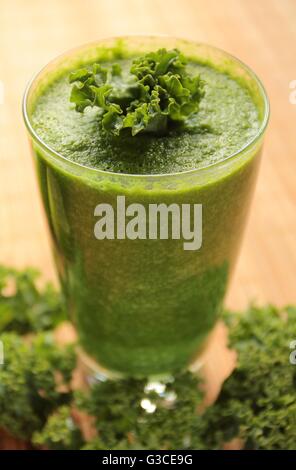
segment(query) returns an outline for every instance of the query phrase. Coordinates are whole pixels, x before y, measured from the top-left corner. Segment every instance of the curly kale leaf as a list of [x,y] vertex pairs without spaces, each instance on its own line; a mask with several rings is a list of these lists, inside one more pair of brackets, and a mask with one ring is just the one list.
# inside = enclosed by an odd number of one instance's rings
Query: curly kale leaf
[[57,324],[65,319],[65,310],[61,295],[55,290],[51,284],[47,284],[42,289],[37,287],[38,271],[31,269],[20,271],[2,266],[0,266],[0,333],[12,331],[22,334],[48,330],[54,328]]
[[209,430],[205,437],[209,448],[219,448],[223,442],[229,441],[238,436],[246,449],[295,449],[296,435],[296,369],[289,361],[290,350],[289,345],[292,340],[296,339],[296,309],[292,307],[287,308],[282,311],[274,307],[270,306],[260,308],[251,306],[245,314],[238,314],[226,312],[224,316],[229,327],[230,337],[230,346],[238,351],[238,363],[236,369],[223,385],[221,392],[216,403],[208,409],[204,416],[208,423]]
[[181,126],[186,127],[186,121],[193,114],[198,112],[200,101],[204,93],[203,84],[199,76],[191,76],[186,67],[186,59],[177,49],[171,50],[161,49],[156,52],[152,52],[138,58],[133,61],[128,75],[124,75],[119,65],[115,64],[111,67],[103,67],[96,63],[90,68],[80,69],[70,74],[69,81],[73,84],[70,99],[78,112],[83,112],[87,106],[96,106],[102,110],[102,126],[104,130],[111,134],[118,136],[123,129],[129,129],[133,137],[139,133],[145,133],[166,134],[172,127]]
[[76,450],[81,448],[84,443],[81,431],[73,419],[71,409],[69,406],[65,405],[57,409],[48,419],[42,431],[34,433],[33,438],[33,444],[47,448],[51,450]]
[[42,428],[51,414],[58,406],[69,403],[72,399],[72,392],[70,388],[70,382],[75,362],[75,355],[71,347],[60,349],[54,345],[53,340],[50,334],[37,334],[32,341],[23,338],[14,333],[5,333],[0,336],[4,352],[4,363],[0,365],[0,427],[9,431],[12,435],[25,440],[30,440],[34,432]]

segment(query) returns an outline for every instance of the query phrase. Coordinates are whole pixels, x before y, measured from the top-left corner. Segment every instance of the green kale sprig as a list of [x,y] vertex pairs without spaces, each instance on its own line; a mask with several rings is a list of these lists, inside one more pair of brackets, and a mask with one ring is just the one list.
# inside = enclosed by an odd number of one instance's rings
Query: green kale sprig
[[204,417],[207,422],[208,431],[203,436],[209,448],[221,448],[222,444],[235,438],[240,438],[244,449],[295,449],[296,437],[296,367],[289,362],[290,351],[289,346],[291,341],[296,339],[296,307],[289,307],[283,310],[270,306],[260,308],[252,306],[243,314],[225,312],[224,317],[229,326],[230,346],[238,352],[238,364],[231,376],[224,383],[220,394],[215,404],[207,410]]
[[0,365],[0,426],[16,437],[26,440],[30,440],[34,432],[42,429],[48,418],[57,407],[72,402],[72,391],[70,387],[70,382],[75,362],[75,355],[71,347],[61,349],[56,346],[51,335],[39,333],[33,339],[23,338],[14,333],[5,333],[0,336],[4,352],[4,363]]
[[198,112],[200,101],[204,94],[204,87],[199,75],[191,76],[186,68],[187,60],[177,49],[172,50],[160,49],[155,52],[151,52],[136,59],[132,63],[129,74],[123,74],[119,64],[104,67],[96,63],[92,67],[80,69],[70,74],[69,80],[73,85],[71,92],[70,99],[78,112],[82,112],[88,106],[101,108],[102,114],[101,124],[104,130],[109,133],[118,136],[122,130],[128,129],[132,136],[143,133],[166,134],[172,128],[178,126],[186,127],[186,122],[191,115]]
[[47,448],[51,450],[76,450],[81,448],[84,444],[84,440],[80,429],[73,418],[71,408],[66,405],[55,410],[53,414],[49,417],[47,422],[42,431],[35,432],[32,440],[34,445]]
[[61,321],[65,319],[65,309],[60,293],[56,291],[50,283],[46,284],[43,288],[38,288],[37,284],[38,276],[38,272],[33,269],[28,269],[20,271],[2,266],[0,266],[0,333],[12,331],[21,334],[43,331],[52,329]]

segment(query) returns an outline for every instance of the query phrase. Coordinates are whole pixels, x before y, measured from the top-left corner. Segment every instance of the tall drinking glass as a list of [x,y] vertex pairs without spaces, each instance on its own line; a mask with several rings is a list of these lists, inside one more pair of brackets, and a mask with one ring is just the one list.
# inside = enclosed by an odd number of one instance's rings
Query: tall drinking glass
[[[122,42],[131,55],[147,52],[162,47],[180,49],[187,57],[211,64],[245,84],[258,108],[260,127],[258,133],[237,152],[218,162],[199,169],[170,174],[142,175],[115,173],[86,167],[69,160],[49,147],[38,135],[32,124],[32,113],[37,98],[52,81],[69,71],[88,63],[103,61],[118,39],[108,39],[73,50],[52,61],[33,80],[25,93],[23,109],[37,171],[39,185],[51,235],[53,252],[62,288],[67,299],[69,314],[76,328],[85,360],[118,374],[134,376],[149,376],[170,373],[185,367],[198,356],[218,317],[237,255],[255,182],[269,112],[268,101],[261,83],[252,71],[237,59],[222,51],[209,46],[165,37],[125,37]],[[124,197],[126,207],[136,202],[148,210],[149,204],[202,204],[202,239],[198,250],[184,250],[184,240],[172,238],[140,239],[119,238],[98,240],[94,235],[95,217],[94,211],[97,205],[103,203],[111,205],[116,213],[118,196]]]

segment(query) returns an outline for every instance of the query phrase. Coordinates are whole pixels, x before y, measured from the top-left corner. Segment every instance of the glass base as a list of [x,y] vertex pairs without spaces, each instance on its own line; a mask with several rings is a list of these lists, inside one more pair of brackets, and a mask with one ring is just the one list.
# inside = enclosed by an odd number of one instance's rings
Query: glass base
[[[90,385],[97,382],[102,382],[127,379],[129,377],[125,374],[107,369],[97,362],[80,347],[78,347],[77,350],[80,367],[79,367],[86,383]],[[138,378],[138,380],[147,380],[147,384],[152,384],[160,382],[165,383],[174,381],[175,373],[167,373]],[[204,363],[203,358],[199,355],[193,362],[188,365],[189,366],[178,373],[187,371],[193,374],[198,374]]]
[[86,353],[84,351],[81,347],[77,347],[77,352],[79,360],[80,369],[86,381],[90,385],[95,382],[104,382],[108,380],[116,380],[124,378],[124,375],[118,372],[111,371],[107,369],[102,366],[96,361]]
[[102,393],[103,399],[103,405],[108,409],[112,408],[113,400],[116,407],[117,406],[119,397],[123,404],[130,403],[132,407],[136,405],[136,419],[138,427],[144,416],[156,414],[162,410],[165,412],[182,412],[182,406],[186,408],[187,398],[192,396],[192,392],[196,393],[196,397],[193,401],[200,405],[200,392],[198,390],[200,383],[199,371],[203,363],[199,358],[184,370],[174,373],[143,377],[139,378],[129,377],[124,374],[117,373],[104,368],[88,355],[80,348],[78,348],[79,368],[85,386],[91,390],[95,390],[96,395]]

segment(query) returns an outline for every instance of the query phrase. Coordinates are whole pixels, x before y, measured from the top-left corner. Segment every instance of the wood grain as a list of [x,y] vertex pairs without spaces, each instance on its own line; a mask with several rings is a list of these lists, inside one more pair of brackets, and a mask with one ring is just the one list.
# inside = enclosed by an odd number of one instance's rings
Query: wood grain
[[296,145],[295,132],[296,106],[289,102],[289,82],[296,78],[295,48],[296,40],[296,0],[290,0],[119,0],[51,0],[51,2],[39,0],[0,0],[0,77],[4,90],[4,100],[0,107],[0,262],[21,267],[31,264],[39,267],[47,278],[55,278],[44,217],[41,207],[21,113],[21,100],[24,88],[31,76],[56,55],[74,46],[106,36],[135,33],[163,33],[209,43],[225,49],[242,59],[254,69],[264,82],[271,100],[272,113],[259,180],[240,257],[227,300],[228,305],[234,308],[244,307],[251,299],[260,302],[274,302],[280,305],[296,301],[296,206]]

